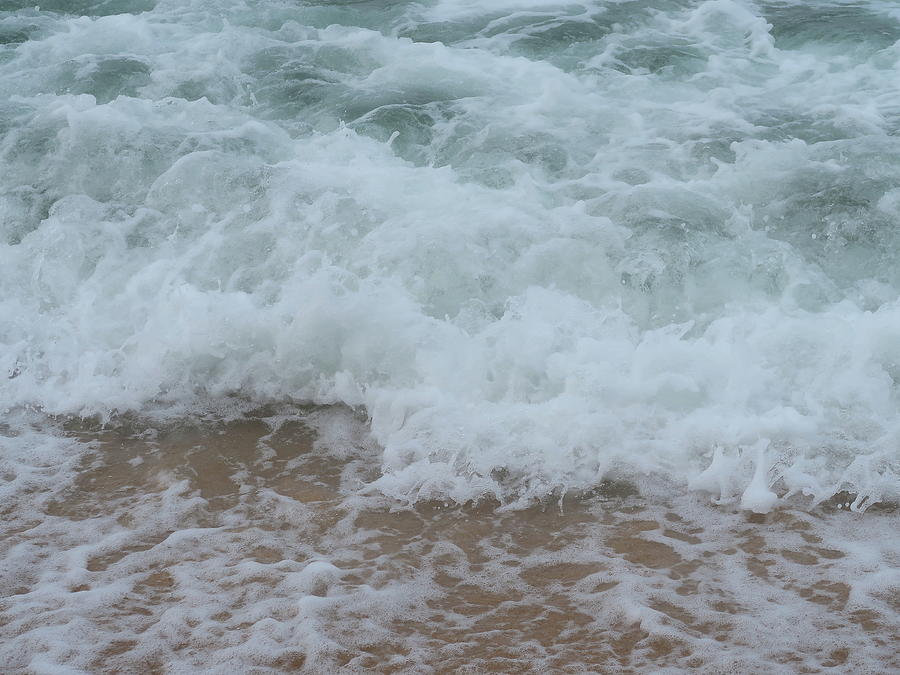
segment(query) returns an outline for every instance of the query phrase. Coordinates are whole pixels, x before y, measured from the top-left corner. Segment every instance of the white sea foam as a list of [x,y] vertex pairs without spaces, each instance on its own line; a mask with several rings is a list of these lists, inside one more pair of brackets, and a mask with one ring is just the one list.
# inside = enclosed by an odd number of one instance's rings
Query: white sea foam
[[721,500],[766,510],[787,494],[806,494],[816,503],[844,489],[858,495],[853,508],[900,497],[898,202],[898,17],[891,4],[807,6],[726,1],[672,3],[446,2],[373,6],[161,2],[120,7],[84,4],[82,17],[45,8],[2,12],[0,28],[12,37],[0,55],[0,223],[0,400],[3,408],[37,407],[46,413],[106,416],[170,403],[184,410],[235,394],[245,400],[343,403],[366,410],[384,458],[376,488],[401,499],[441,496],[463,501],[487,493],[514,500],[597,483],[607,476],[668,475],[676,491],[691,483]]
[[[593,498],[558,500],[524,510],[475,509],[426,504],[397,511],[395,501],[356,488],[378,470],[378,448],[368,441],[358,419],[338,410],[321,409],[304,419],[318,427],[321,439],[314,450],[295,413],[235,423],[216,421],[155,427],[69,430],[92,439],[89,448],[44,432],[7,439],[0,471],[13,494],[4,491],[0,544],[0,668],[4,673],[139,672],[185,673],[278,672],[482,672],[500,667],[515,672],[653,672],[756,673],[843,670],[864,673],[892,672],[898,665],[897,566],[896,513],[812,512],[788,508],[750,519],[737,508],[712,507],[693,495],[672,494],[648,501],[607,485]],[[47,459],[78,456],[64,466]]]

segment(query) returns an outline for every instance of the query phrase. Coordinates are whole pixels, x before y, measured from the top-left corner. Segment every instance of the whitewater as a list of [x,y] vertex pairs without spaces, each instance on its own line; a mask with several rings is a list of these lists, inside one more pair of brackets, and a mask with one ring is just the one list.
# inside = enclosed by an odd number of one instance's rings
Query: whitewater
[[[247,517],[245,497],[265,480],[301,480],[306,460],[284,460],[272,434],[299,421],[320,436],[314,447],[330,459],[307,469],[327,483],[331,507],[358,514],[370,509],[474,508],[495,503],[514,528],[537,504],[563,504],[572,495],[647,496],[661,534],[672,511],[724,536],[750,518],[797,510],[781,542],[810,526],[847,559],[820,573],[823,585],[866,579],[843,598],[857,611],[880,611],[869,628],[884,639],[898,632],[897,502],[900,497],[900,4],[894,2],[702,0],[319,0],[1,0],[0,13],[0,496],[8,524],[3,579],[20,594],[0,605],[12,627],[0,660],[10,672],[124,672],[151,652],[107,663],[79,644],[81,634],[125,657],[141,632],[102,640],[110,625],[79,623],[61,592],[96,593],[96,611],[157,558],[172,532],[197,527],[199,561],[169,573],[194,604],[223,591],[212,578],[238,561],[243,545],[201,540]],[[348,636],[334,637],[329,619],[302,625],[315,638],[299,661],[258,661],[225,640],[214,653],[177,651],[178,622],[149,637],[162,672],[366,668],[386,663],[336,656],[351,632],[375,643],[397,632],[387,626],[438,587],[430,576],[389,597],[364,595],[357,584],[340,611]],[[343,526],[304,552],[310,570],[267,567],[280,583],[311,598],[328,596],[365,539],[349,516],[333,517]],[[178,465],[243,424],[267,425],[245,437],[259,452],[224,464]],[[727,663],[710,656],[710,636],[676,631],[712,671],[800,667],[738,649]],[[856,634],[835,666],[886,673],[892,648]],[[671,637],[671,625],[651,623],[637,572],[621,600],[644,606],[607,616]],[[235,481],[235,501],[216,505],[202,482],[205,470]],[[139,563],[113,563],[100,591],[81,588],[108,567],[88,561],[119,547]],[[236,625],[255,625],[269,610],[244,597],[229,609]],[[781,613],[759,640],[779,644],[799,620]],[[738,612],[760,602],[722,567]],[[402,642],[409,672],[433,667],[414,640]],[[499,556],[488,557],[495,568],[484,588],[511,594]],[[121,484],[99,465],[160,473]],[[164,440],[198,424],[207,431],[194,444]],[[79,515],[78,490],[111,506]],[[281,513],[286,498],[267,495],[257,515]],[[27,622],[34,611],[63,632],[45,634]],[[567,543],[567,561],[587,556],[576,537]],[[282,517],[312,528],[321,512]],[[528,663],[562,669],[548,655],[530,655]],[[378,606],[377,626],[352,622]],[[671,668],[700,667],[675,652]],[[275,644],[295,638],[261,626]],[[616,667],[650,668],[651,657]]]
[[5,12],[2,66],[2,199],[0,399],[4,408],[31,407],[52,415],[109,416],[164,403],[189,407],[220,398],[348,404],[365,410],[384,450],[382,488],[394,495],[446,495],[460,500],[503,491],[491,472],[506,471],[517,495],[592,485],[608,474],[664,473],[685,484],[722,456],[714,481],[725,499],[740,493],[760,460],[779,493],[808,493],[815,502],[847,489],[863,504],[900,495],[900,324],[897,208],[900,200],[899,14],[892,3],[819,7],[717,3],[415,4],[85,3],[79,18],[48,7]]

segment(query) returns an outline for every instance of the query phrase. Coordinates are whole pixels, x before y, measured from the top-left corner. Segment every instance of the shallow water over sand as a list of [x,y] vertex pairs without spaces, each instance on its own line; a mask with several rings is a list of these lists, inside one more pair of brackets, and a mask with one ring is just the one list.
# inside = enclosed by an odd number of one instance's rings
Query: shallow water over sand
[[831,504],[809,511],[788,506],[763,516],[711,505],[702,497],[641,496],[625,483],[605,483],[590,494],[558,496],[523,510],[506,510],[493,503],[446,507],[438,501],[404,506],[365,487],[378,474],[377,449],[369,445],[361,422],[343,410],[317,409],[300,418],[264,417],[225,422],[212,419],[150,427],[134,423],[112,430],[69,424],[64,435],[88,446],[77,463],[64,468],[23,459],[16,470],[20,478],[31,463],[31,487],[4,505],[0,550],[3,559],[0,610],[0,668],[5,672],[84,672],[99,673],[278,672],[684,672],[886,672],[899,667],[900,607],[898,515],[891,507],[874,507],[864,514],[846,512]]

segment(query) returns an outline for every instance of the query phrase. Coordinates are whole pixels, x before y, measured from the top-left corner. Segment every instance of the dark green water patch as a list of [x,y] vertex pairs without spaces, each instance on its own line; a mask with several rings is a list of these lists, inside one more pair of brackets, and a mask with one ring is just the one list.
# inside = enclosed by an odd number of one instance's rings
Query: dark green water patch
[[358,132],[384,142],[388,142],[396,131],[397,135],[392,143],[393,150],[406,160],[419,164],[425,164],[431,156],[428,149],[434,137],[435,116],[443,116],[441,106],[413,106],[397,104],[382,106],[355,120],[349,126]]
[[0,11],[18,11],[39,6],[41,11],[45,11],[71,15],[96,17],[130,13],[135,14],[150,11],[156,7],[156,0],[47,0],[39,2],[32,0],[5,0],[0,6]]
[[839,45],[852,45],[855,49],[872,52],[889,47],[900,39],[900,21],[889,15],[877,13],[864,4],[850,4],[809,6],[777,3],[763,5],[763,16],[772,26],[771,33],[775,39],[776,47],[783,49],[797,49],[810,44],[818,44],[833,47]]
[[828,154],[834,156],[833,162],[841,162],[842,168],[823,171],[821,166],[811,165],[778,182],[757,212],[770,237],[786,241],[807,260],[815,263],[839,286],[843,287],[863,279],[872,279],[893,285],[900,283],[900,272],[896,264],[896,252],[900,242],[897,214],[880,207],[881,199],[896,186],[899,169],[894,148],[885,148],[880,152],[857,141],[836,143]]
[[692,75],[703,71],[706,65],[706,55],[698,48],[684,41],[675,41],[669,44],[641,44],[633,47],[625,48],[616,53],[616,59],[621,68],[625,72],[637,74],[646,73],[671,77],[682,77]]
[[96,99],[98,103],[106,103],[120,96],[137,96],[140,88],[150,83],[150,67],[137,59],[126,58],[109,58],[100,61],[90,68],[88,73],[84,75],[76,75],[71,85],[67,89],[67,93],[83,93],[92,94]]
[[39,26],[26,26],[6,25],[0,24],[0,45],[16,45],[26,42],[30,39],[32,34],[39,30]]

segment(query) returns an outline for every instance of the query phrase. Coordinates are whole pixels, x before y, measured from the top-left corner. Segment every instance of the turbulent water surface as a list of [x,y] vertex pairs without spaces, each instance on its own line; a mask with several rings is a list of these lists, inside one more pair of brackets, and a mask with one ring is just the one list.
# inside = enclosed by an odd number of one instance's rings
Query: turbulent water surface
[[[895,534],[900,466],[900,3],[700,0],[49,0],[42,4],[0,0],[0,478],[10,544],[4,565],[19,595],[2,605],[17,616],[10,668],[102,668],[79,651],[76,623],[43,661],[29,657],[51,644],[26,617],[60,610],[63,570],[103,573],[84,561],[110,548],[154,549],[208,493],[180,479],[204,473],[195,467],[157,475],[159,492],[139,508],[157,515],[152,536],[116,539],[115,528],[132,528],[137,505],[115,507],[84,549],[47,532],[26,536],[41,518],[75,519],[61,494],[86,490],[84,467],[117,462],[104,435],[71,425],[93,419],[129,437],[122,455],[141,467],[160,427],[207,414],[226,421],[253,415],[277,429],[302,405],[336,405],[364,417],[365,444],[371,470],[341,484],[346,500],[384,498],[395,506],[478,501],[524,508],[538,500],[624,482],[663,499],[699,499],[762,514],[787,505],[809,515],[824,502],[862,511],[881,502],[866,526]],[[888,624],[870,620],[873,635],[897,627],[898,551],[857,557],[841,574],[870,573],[871,585],[848,593],[858,612],[895,612]],[[373,666],[329,653],[326,641],[302,657],[317,668]],[[37,598],[16,570],[41,564],[48,584]],[[229,642],[217,662],[223,669],[258,667]],[[885,668],[872,642],[854,667]],[[131,577],[112,574],[101,586],[111,595]],[[112,657],[132,649],[122,636],[111,640]],[[180,654],[187,673],[207,658]],[[237,480],[244,496],[259,474]],[[41,552],[55,540],[66,554]],[[773,636],[797,622],[784,616]],[[693,647],[714,637],[701,629]],[[252,452],[229,469],[255,462]]]
[[384,489],[392,494],[466,497],[503,490],[495,475],[501,469],[518,495],[593,484],[609,472],[664,472],[681,481],[695,479],[716,454],[715,487],[725,499],[740,493],[759,464],[780,489],[823,499],[844,488],[869,501],[898,496],[900,344],[900,135],[900,7],[896,3],[554,2],[155,2],[147,1],[4,7],[0,59],[0,152],[2,403],[84,415],[139,410],[154,401],[194,406],[226,396],[363,406],[384,449]]

